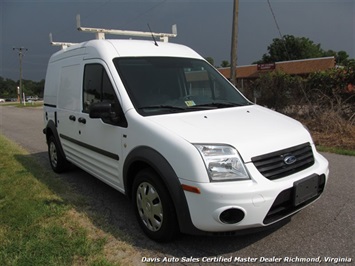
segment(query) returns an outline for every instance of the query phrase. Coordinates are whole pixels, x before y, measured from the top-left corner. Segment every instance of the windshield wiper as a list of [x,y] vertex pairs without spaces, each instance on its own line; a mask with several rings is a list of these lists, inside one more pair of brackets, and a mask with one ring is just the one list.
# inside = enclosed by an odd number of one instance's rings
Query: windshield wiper
[[227,102],[227,101],[225,102],[214,102],[202,104],[195,105],[194,107],[209,107],[222,108],[231,107],[244,106],[244,104],[240,104],[232,102]]
[[240,104],[226,101],[227,102],[214,102],[202,104],[199,104],[185,107],[169,105],[155,105],[139,107],[138,109],[140,110],[145,109],[165,109],[171,111],[184,111],[203,110],[219,108],[223,108],[240,106],[244,106],[244,104]]
[[186,110],[186,108],[177,106],[165,105],[153,105],[149,106],[140,107],[137,109],[162,109],[179,110]]
[[179,110],[183,111],[196,110],[202,110],[218,108],[217,106],[206,104],[207,105],[201,104],[203,105],[195,105],[184,107],[179,106],[163,105],[156,105],[141,107],[137,109],[164,109]]

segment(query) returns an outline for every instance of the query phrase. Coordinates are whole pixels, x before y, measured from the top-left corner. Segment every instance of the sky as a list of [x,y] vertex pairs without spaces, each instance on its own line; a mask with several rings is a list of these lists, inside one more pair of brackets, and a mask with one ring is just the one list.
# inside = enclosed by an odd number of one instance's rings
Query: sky
[[[24,53],[23,62],[23,78],[38,81],[45,78],[46,68],[50,56],[61,48],[49,46],[49,33],[53,33],[53,41],[80,42],[93,39],[95,35],[76,31],[76,15],[80,13],[82,26],[127,30],[149,31],[147,23],[154,32],[171,32],[171,25],[177,24],[178,37],[168,40],[172,42],[187,45],[204,57],[213,57],[215,65],[220,65],[223,60],[230,61],[232,23],[233,15],[233,0],[0,0],[0,77],[19,80],[19,55],[13,48],[24,47],[29,50]],[[355,58],[355,0],[269,0],[278,25],[282,35],[291,35],[308,38],[325,50],[346,51],[351,58]],[[239,0],[237,65],[247,65],[261,59],[274,38],[280,38],[279,32],[267,0]],[[106,38],[128,38],[117,36],[107,35]]]

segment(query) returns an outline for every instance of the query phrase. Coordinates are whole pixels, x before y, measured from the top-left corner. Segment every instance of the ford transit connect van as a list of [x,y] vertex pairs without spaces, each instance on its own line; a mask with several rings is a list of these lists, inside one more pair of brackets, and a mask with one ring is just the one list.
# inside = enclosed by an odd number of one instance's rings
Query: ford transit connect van
[[183,45],[145,40],[119,40],[97,39],[67,47],[57,52],[50,58],[46,77],[44,97],[44,124],[50,164],[53,170],[58,173],[66,170],[69,163],[76,165],[131,198],[137,219],[143,231],[152,239],[158,241],[170,241],[180,232],[191,234],[229,234],[237,230],[268,226],[294,214],[316,200],[322,194],[328,178],[328,162],[317,151],[309,133],[302,124],[283,115],[252,103],[248,100],[212,66],[193,50]]

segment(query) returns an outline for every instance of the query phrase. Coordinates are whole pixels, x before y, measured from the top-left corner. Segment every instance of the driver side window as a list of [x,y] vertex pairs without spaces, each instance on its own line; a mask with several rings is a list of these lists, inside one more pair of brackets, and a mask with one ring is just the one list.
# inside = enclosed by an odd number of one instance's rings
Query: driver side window
[[105,69],[102,65],[97,63],[85,65],[84,71],[83,90],[83,113],[90,113],[91,108],[98,103],[106,103],[108,108],[105,112],[101,113],[101,119],[104,123],[123,127],[127,127],[127,122],[124,115],[120,104],[116,96],[114,89]]
[[83,113],[89,113],[91,105],[100,102],[108,102],[114,104],[118,103],[117,102],[114,90],[106,72],[104,68],[101,64],[87,64],[84,69],[83,95]]

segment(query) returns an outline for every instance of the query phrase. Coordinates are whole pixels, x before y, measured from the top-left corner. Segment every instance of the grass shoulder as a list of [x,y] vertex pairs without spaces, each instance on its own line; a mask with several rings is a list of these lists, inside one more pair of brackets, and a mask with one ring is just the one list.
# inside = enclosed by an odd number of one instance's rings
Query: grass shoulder
[[318,132],[314,131],[312,134],[313,139],[316,144],[318,151],[350,156],[355,156],[355,126],[351,126],[353,127],[349,127],[347,131],[337,132]]
[[38,107],[42,107],[43,105],[43,101],[32,101],[34,102],[30,102],[22,103],[22,104],[18,102],[11,102],[1,103],[0,107],[1,106],[5,106],[9,107],[9,106],[21,108]]
[[355,150],[350,150],[337,147],[330,147],[319,145],[318,144],[317,149],[318,151],[323,152],[335,153],[335,154],[351,156],[355,156]]
[[[52,191],[49,187],[55,186],[60,190],[66,191],[65,184],[52,177],[46,170],[38,166],[34,160],[24,150],[0,135],[0,258],[0,265],[72,265],[76,264],[85,265],[113,265],[105,258],[104,247],[107,241],[105,234],[91,234],[89,229],[82,225],[81,220],[85,219],[84,215],[76,212],[72,207],[70,203]],[[48,182],[52,182],[51,186],[47,186]]]

